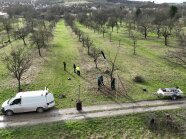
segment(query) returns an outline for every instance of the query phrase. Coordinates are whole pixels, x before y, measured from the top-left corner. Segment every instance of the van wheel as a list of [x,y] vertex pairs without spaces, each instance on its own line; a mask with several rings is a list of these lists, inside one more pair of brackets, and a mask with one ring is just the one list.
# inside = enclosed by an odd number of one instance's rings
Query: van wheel
[[39,113],[40,113],[44,112],[44,108],[40,107],[35,110]]
[[12,116],[13,115],[13,111],[12,110],[8,110],[4,113],[8,116]]
[[177,98],[176,94],[175,96],[174,94],[172,97],[172,100],[176,100]]

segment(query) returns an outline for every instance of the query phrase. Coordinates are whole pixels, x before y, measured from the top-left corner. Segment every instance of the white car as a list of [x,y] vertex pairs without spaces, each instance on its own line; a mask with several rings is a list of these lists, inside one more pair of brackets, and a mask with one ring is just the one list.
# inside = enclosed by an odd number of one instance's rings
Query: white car
[[183,96],[183,92],[178,88],[159,88],[157,92],[158,97],[159,96],[168,97],[172,97],[173,100],[176,100],[178,96],[179,97],[182,97]]
[[2,110],[1,108],[2,113],[8,115],[6,116],[10,116],[14,114],[15,113],[27,112],[36,111],[40,113],[46,110],[55,106],[55,103],[53,94],[48,92],[48,89],[44,89],[46,90],[33,91],[25,92],[20,92],[16,94],[16,96],[5,101],[2,105]]

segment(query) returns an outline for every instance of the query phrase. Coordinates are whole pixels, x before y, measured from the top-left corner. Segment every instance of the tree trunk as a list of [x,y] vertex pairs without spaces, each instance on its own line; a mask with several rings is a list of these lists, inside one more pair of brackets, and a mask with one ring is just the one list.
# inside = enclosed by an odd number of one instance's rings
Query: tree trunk
[[134,55],[136,55],[136,43],[134,41]]
[[145,36],[145,40],[147,37],[147,28],[145,26],[144,30],[145,30],[144,34]]
[[8,39],[9,43],[11,43],[10,36],[9,32],[7,30]]
[[85,45],[84,39],[83,38],[82,42],[83,40],[83,48]]
[[160,29],[158,27],[157,32],[158,38],[160,38]]
[[39,56],[42,57],[41,55],[41,51],[39,45],[38,48]]
[[109,37],[110,43],[111,41],[112,35],[110,33]]
[[27,45],[25,41],[25,38],[22,38],[24,45]]
[[89,48],[88,46],[88,56],[90,54],[89,51],[90,46]]
[[114,25],[113,27],[112,25],[112,33],[113,31]]
[[167,40],[168,36],[164,36],[165,40],[165,46],[167,46],[168,45]]
[[19,78],[18,80],[18,92],[22,91],[21,90],[21,82]]
[[98,68],[97,63],[97,59],[95,62],[96,68]]

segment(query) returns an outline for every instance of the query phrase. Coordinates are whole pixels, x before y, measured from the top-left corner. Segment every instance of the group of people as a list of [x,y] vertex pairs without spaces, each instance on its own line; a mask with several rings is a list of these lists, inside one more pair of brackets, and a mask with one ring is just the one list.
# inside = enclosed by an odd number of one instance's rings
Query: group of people
[[[73,65],[74,73],[78,73],[76,74],[80,76],[80,67],[79,67],[74,64]],[[64,67],[64,71],[66,71],[67,64],[65,63],[67,62],[63,62]]]
[[[99,91],[101,87],[104,86],[104,82],[103,75],[100,75],[97,80],[98,84],[98,89]],[[77,73],[78,76],[80,76],[80,67],[79,67],[74,64],[73,65],[74,73]],[[115,78],[112,78],[111,81],[111,89],[114,90],[115,90]],[[67,64],[65,63],[67,62],[63,62],[64,67],[64,71],[66,71]]]
[[[98,89],[99,91],[101,87],[104,86],[104,82],[103,77],[104,76],[100,75],[97,80],[98,84]],[[115,87],[115,78],[112,77],[111,82],[111,89],[113,90],[117,89]]]

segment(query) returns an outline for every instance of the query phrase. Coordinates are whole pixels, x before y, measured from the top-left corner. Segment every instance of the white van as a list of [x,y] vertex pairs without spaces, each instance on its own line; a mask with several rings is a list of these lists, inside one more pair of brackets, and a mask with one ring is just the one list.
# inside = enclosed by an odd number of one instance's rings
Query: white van
[[25,92],[20,92],[16,94],[16,96],[5,101],[2,105],[2,113],[7,114],[5,115],[10,116],[14,114],[15,113],[27,112],[36,111],[40,113],[46,110],[55,106],[55,103],[53,94],[48,92],[48,89],[44,89],[46,90],[33,91]]

